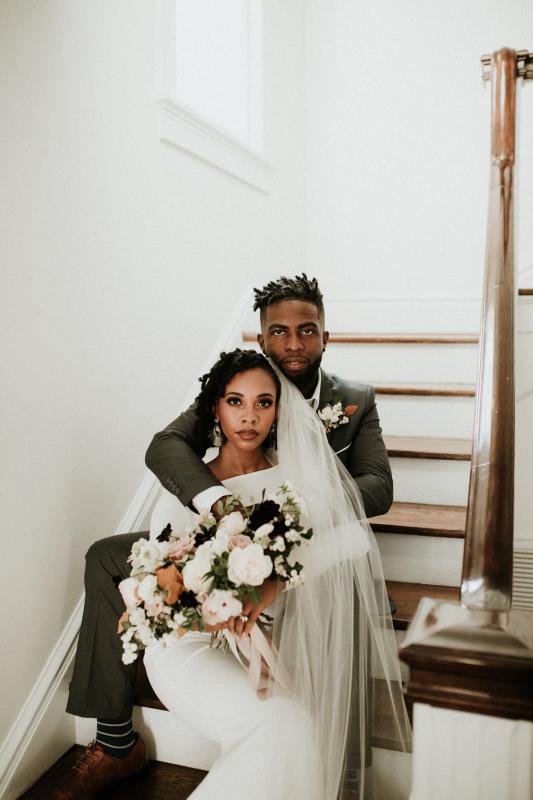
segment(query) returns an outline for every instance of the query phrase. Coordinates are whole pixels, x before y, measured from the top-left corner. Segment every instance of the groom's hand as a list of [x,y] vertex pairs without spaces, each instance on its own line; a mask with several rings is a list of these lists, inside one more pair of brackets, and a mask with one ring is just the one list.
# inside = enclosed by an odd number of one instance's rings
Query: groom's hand
[[223,495],[222,497],[218,498],[216,502],[212,504],[210,511],[214,518],[215,518],[218,522],[221,516],[219,512],[221,506],[220,504],[224,505],[227,499],[231,495]]
[[[224,507],[226,500],[232,495],[228,494],[221,497],[212,505],[210,510],[212,515],[214,516],[217,522],[221,519],[224,514],[219,511]],[[232,510],[237,511],[241,511],[245,508],[241,504],[235,503],[232,506]]]

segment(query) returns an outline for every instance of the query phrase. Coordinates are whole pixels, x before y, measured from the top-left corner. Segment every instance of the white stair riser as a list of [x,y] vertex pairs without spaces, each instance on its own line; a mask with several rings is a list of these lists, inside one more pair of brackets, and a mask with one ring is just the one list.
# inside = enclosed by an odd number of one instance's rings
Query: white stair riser
[[384,435],[471,438],[473,433],[474,407],[474,397],[452,397],[396,395],[383,395],[377,394],[376,401]]
[[400,534],[376,533],[382,560],[385,577],[389,580],[450,586],[456,586],[460,584],[463,550],[463,539],[458,539]]
[[427,459],[391,458],[391,464],[394,482],[394,499],[398,502],[407,502],[431,504],[458,505],[466,505],[467,501],[470,466],[470,461],[462,461]]
[[409,383],[413,382],[422,383],[438,382],[474,383],[477,375],[477,345],[462,344],[458,345],[435,344],[431,345],[409,344],[329,344],[322,363],[326,371],[334,373],[344,378],[370,383],[388,382]]
[[[336,374],[345,379],[371,384],[388,382],[401,383],[475,383],[477,372],[478,344],[435,344],[431,345],[411,344],[338,344],[330,343],[323,357],[322,366],[328,372]],[[251,342],[243,342],[240,346],[250,349],[259,350],[258,344]]]

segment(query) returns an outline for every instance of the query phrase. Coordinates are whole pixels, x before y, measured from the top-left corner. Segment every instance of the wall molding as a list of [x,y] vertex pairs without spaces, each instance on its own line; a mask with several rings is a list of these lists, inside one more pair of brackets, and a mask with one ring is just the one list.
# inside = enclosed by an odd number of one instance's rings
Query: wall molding
[[[58,639],[14,723],[0,746],[0,797],[4,797],[17,770],[64,677],[74,660],[78,635],[83,612],[84,594],[82,594]],[[153,474],[147,471],[117,528],[117,533],[141,531],[159,495],[159,483]],[[232,349],[239,345],[243,322],[249,307],[253,289],[248,285],[234,306],[234,313],[229,315],[227,322],[202,365],[202,373],[207,372],[222,350]],[[180,406],[185,408],[192,402],[197,392],[196,385],[190,385]]]
[[156,107],[158,136],[163,140],[191,154],[233,176],[263,193],[270,194],[273,186],[273,168],[263,155],[262,110],[263,102],[262,73],[262,2],[249,3],[249,85],[248,96],[249,142],[242,140],[216,124],[183,102],[177,94],[178,80],[176,50],[176,11],[175,0],[158,0],[156,26]]
[[34,686],[0,748],[0,797],[4,797],[23,757],[36,731],[48,709],[73,659],[83,608],[83,595],[78,602],[72,614],[55,645]]
[[266,194],[272,193],[273,177],[273,167],[258,153],[224,130],[215,126],[196,112],[174,99],[166,98],[157,100],[157,127],[159,137],[168,142],[235,177]]

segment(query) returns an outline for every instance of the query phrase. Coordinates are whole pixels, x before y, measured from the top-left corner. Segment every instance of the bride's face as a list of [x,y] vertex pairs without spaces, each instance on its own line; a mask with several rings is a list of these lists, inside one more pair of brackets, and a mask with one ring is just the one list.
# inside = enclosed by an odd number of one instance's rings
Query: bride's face
[[273,378],[265,369],[255,368],[236,375],[226,385],[224,394],[217,402],[215,413],[227,441],[239,449],[249,451],[260,447],[269,434],[276,415],[276,386]]

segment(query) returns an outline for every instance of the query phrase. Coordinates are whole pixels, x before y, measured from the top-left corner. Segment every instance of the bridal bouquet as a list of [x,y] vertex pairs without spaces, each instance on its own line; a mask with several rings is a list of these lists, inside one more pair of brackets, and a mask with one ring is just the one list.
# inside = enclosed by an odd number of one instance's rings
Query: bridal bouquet
[[131,576],[118,584],[127,609],[118,622],[123,646],[122,662],[129,664],[137,658],[138,652],[155,640],[169,641],[176,635],[180,636],[191,630],[204,630],[206,625],[215,626],[243,613],[242,599],[246,596],[254,603],[260,600],[259,586],[269,577],[280,579],[293,586],[303,583],[303,566],[292,557],[293,548],[312,538],[312,530],[303,526],[304,502],[293,491],[287,482],[275,492],[263,497],[262,501],[247,509],[241,507],[239,498],[235,495],[217,507],[218,521],[211,513],[203,512],[195,528],[184,532],[173,532],[169,523],[154,542],[142,538],[134,543],[129,560],[132,566]]

